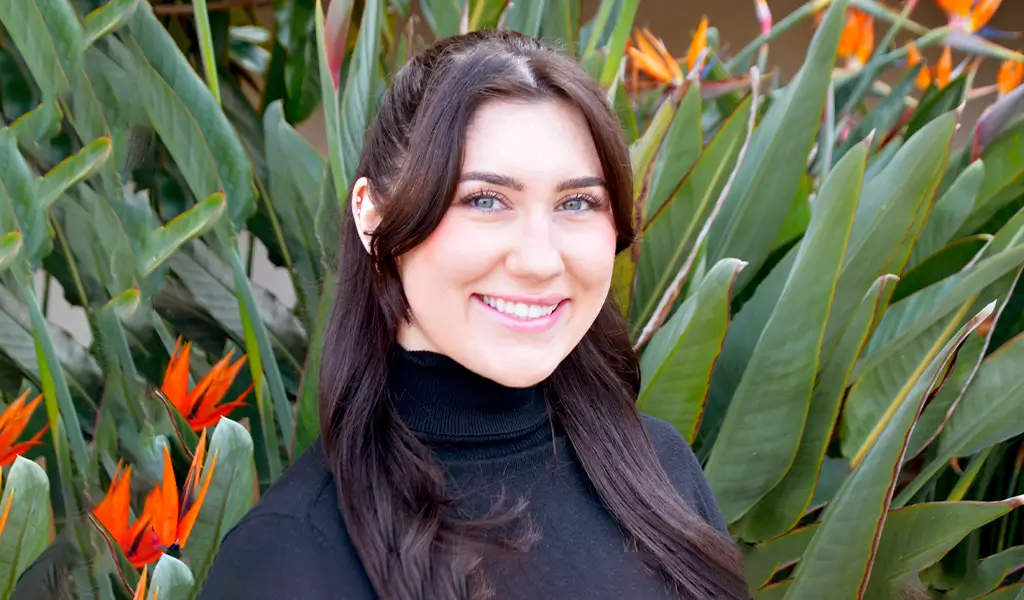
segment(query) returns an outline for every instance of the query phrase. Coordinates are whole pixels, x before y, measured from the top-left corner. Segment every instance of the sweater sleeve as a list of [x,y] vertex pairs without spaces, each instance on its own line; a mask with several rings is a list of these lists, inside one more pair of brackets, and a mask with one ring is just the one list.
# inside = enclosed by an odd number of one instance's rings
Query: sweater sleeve
[[[224,539],[198,596],[199,600],[265,600],[300,597],[311,600],[362,600],[370,598],[360,580],[363,576],[355,565],[346,565],[336,550],[328,547],[308,519],[293,515],[271,514],[259,514],[246,517],[233,528]],[[339,571],[345,571],[348,566],[352,571],[352,585],[340,590],[337,584]]]
[[648,415],[642,415],[642,419],[655,447],[659,459],[675,487],[685,501],[706,521],[725,535],[731,537],[726,523],[698,460],[685,438],[668,422]]

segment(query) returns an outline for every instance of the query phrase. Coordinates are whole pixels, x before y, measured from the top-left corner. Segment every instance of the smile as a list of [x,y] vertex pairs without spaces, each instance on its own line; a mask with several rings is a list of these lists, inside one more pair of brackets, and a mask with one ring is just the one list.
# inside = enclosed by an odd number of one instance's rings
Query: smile
[[558,308],[558,303],[546,305],[507,301],[503,299],[490,296],[480,296],[481,300],[490,307],[504,314],[523,320],[532,320],[548,316]]

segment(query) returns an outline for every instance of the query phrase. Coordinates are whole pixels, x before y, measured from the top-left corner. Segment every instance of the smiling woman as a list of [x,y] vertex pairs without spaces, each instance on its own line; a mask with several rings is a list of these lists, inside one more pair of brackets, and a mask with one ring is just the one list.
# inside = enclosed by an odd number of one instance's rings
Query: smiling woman
[[671,426],[635,411],[640,371],[622,319],[609,294],[615,255],[632,241],[632,171],[621,129],[598,87],[574,61],[532,39],[510,32],[487,31],[442,40],[398,71],[368,134],[352,188],[341,241],[338,296],[325,338],[320,383],[322,436],[225,539],[201,598],[419,599],[508,598],[746,598],[739,557],[690,446]]

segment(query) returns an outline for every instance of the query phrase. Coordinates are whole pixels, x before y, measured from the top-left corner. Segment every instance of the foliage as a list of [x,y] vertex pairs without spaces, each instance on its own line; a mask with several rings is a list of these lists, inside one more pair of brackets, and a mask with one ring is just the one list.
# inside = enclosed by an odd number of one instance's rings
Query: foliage
[[[943,2],[950,24],[932,31],[913,21],[913,1],[897,12],[874,0],[814,0],[775,23],[765,1],[754,2],[762,34],[730,58],[718,53],[718,31],[703,20],[685,57],[676,60],[654,36],[632,29],[638,0],[606,0],[585,20],[578,0],[420,0],[426,32],[404,0],[333,0],[327,12],[307,2],[275,1],[272,36],[249,7],[108,0],[0,0],[0,395],[11,399],[0,428],[0,450],[10,467],[0,505],[0,598],[23,593],[59,598],[194,598],[225,534],[318,434],[315,381],[324,322],[334,297],[337,225],[366,127],[389,75],[429,38],[500,25],[556,41],[604,86],[631,143],[640,239],[617,259],[613,293],[629,322],[644,374],[638,409],[671,421],[695,448],[743,554],[752,593],[757,598],[886,598],[916,588],[944,598],[1017,597],[1024,543],[1018,506],[1024,499],[1024,390],[1018,374],[1024,343],[1024,87],[1019,86],[1024,57],[996,44],[983,26],[995,3]],[[770,41],[811,18],[819,23],[800,72],[782,85],[767,71]],[[91,337],[86,345],[47,319],[52,281],[82,313]],[[295,304],[252,281],[257,247],[290,275]],[[324,109],[329,151],[321,156],[294,127]],[[989,58],[1004,62],[996,85],[975,86],[976,65]],[[961,105],[995,96],[978,123],[961,123]],[[880,79],[895,69],[902,77],[890,87]],[[933,67],[924,56],[942,50]],[[953,51],[968,58],[954,68]]]

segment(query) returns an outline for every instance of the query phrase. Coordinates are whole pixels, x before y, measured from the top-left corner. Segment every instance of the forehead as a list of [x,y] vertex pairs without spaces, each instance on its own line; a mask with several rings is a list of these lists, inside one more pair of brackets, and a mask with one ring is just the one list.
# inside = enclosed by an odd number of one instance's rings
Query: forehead
[[516,177],[528,184],[561,181],[567,178],[588,175],[603,177],[602,166],[585,118],[580,110],[568,102],[561,100],[549,100],[534,102],[500,100],[487,102],[480,107],[471,120],[467,132],[462,171],[488,171]]

